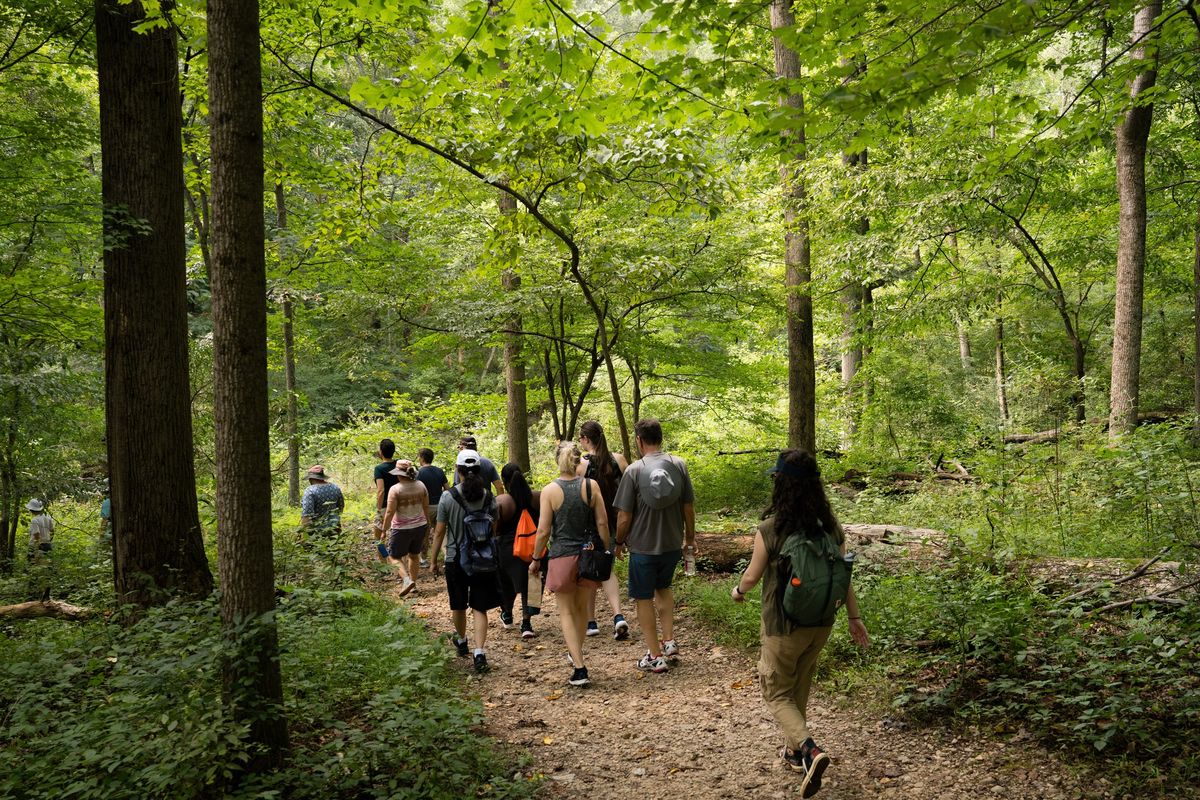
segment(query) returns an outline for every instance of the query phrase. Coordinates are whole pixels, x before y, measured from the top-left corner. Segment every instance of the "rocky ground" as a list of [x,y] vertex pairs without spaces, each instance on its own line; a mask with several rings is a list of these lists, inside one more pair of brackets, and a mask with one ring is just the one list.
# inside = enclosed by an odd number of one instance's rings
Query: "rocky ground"
[[[501,629],[497,613],[492,613],[486,652],[493,671],[476,677],[467,658],[457,661],[484,702],[487,732],[512,752],[513,770],[547,776],[545,797],[627,800],[734,798],[788,798],[796,796],[797,776],[786,769],[778,754],[782,738],[760,699],[753,657],[718,645],[704,625],[682,608],[675,627],[682,654],[670,672],[660,675],[641,673],[634,664],[644,650],[636,632],[624,643],[612,639],[611,616],[601,599],[601,635],[587,639],[584,653],[593,684],[581,689],[565,684],[571,671],[552,596],[548,596],[543,614],[533,620],[539,637],[523,643],[517,628]],[[819,798],[1097,798],[1109,796],[1104,775],[1076,775],[1038,745],[933,729],[911,730],[864,703],[834,699],[818,691],[810,705],[810,721],[816,740],[833,756]],[[435,634],[452,628],[443,584],[427,577],[406,600]]]

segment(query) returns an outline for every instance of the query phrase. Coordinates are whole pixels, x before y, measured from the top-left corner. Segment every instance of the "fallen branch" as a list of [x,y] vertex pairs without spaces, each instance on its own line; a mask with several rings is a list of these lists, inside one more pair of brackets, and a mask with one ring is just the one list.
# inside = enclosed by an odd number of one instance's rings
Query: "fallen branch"
[[1186,601],[1175,598],[1169,596],[1193,587],[1200,585],[1200,578],[1189,583],[1149,595],[1137,598],[1111,603],[1088,612],[1088,616],[1124,608],[1143,603],[1155,603],[1176,606],[1187,605]]
[[1163,547],[1156,555],[1139,566],[1128,575],[1115,581],[1103,580],[1059,600],[1060,605],[1087,595],[1099,589],[1119,585],[1133,580],[1141,576],[1154,564],[1163,558],[1169,551],[1170,547]]
[[4,606],[0,606],[0,617],[21,619],[49,617],[73,620],[80,620],[87,619],[95,613],[91,609],[72,605],[61,601],[51,600],[39,600]]

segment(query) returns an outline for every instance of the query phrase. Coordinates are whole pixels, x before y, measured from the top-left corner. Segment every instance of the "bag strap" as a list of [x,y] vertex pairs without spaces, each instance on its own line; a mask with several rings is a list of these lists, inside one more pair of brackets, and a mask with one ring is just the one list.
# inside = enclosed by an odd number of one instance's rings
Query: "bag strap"
[[464,513],[470,512],[466,505],[465,500],[458,491],[457,486],[450,488],[449,493],[459,506],[463,509]]

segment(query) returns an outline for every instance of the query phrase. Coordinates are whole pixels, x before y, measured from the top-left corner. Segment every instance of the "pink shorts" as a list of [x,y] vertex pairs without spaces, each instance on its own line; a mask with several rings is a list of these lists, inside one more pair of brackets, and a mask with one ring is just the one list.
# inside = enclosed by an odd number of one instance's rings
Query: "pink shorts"
[[595,589],[601,586],[600,582],[578,578],[578,555],[550,557],[546,571],[545,588],[554,593],[560,593],[573,591],[578,588],[589,589]]

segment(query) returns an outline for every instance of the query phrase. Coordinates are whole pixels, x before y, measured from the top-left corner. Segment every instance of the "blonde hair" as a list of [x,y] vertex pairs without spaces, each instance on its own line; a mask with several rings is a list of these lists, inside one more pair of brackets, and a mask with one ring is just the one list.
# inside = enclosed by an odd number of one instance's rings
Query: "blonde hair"
[[575,473],[581,458],[581,453],[576,443],[569,441],[561,441],[558,445],[556,451],[556,461],[561,473]]

